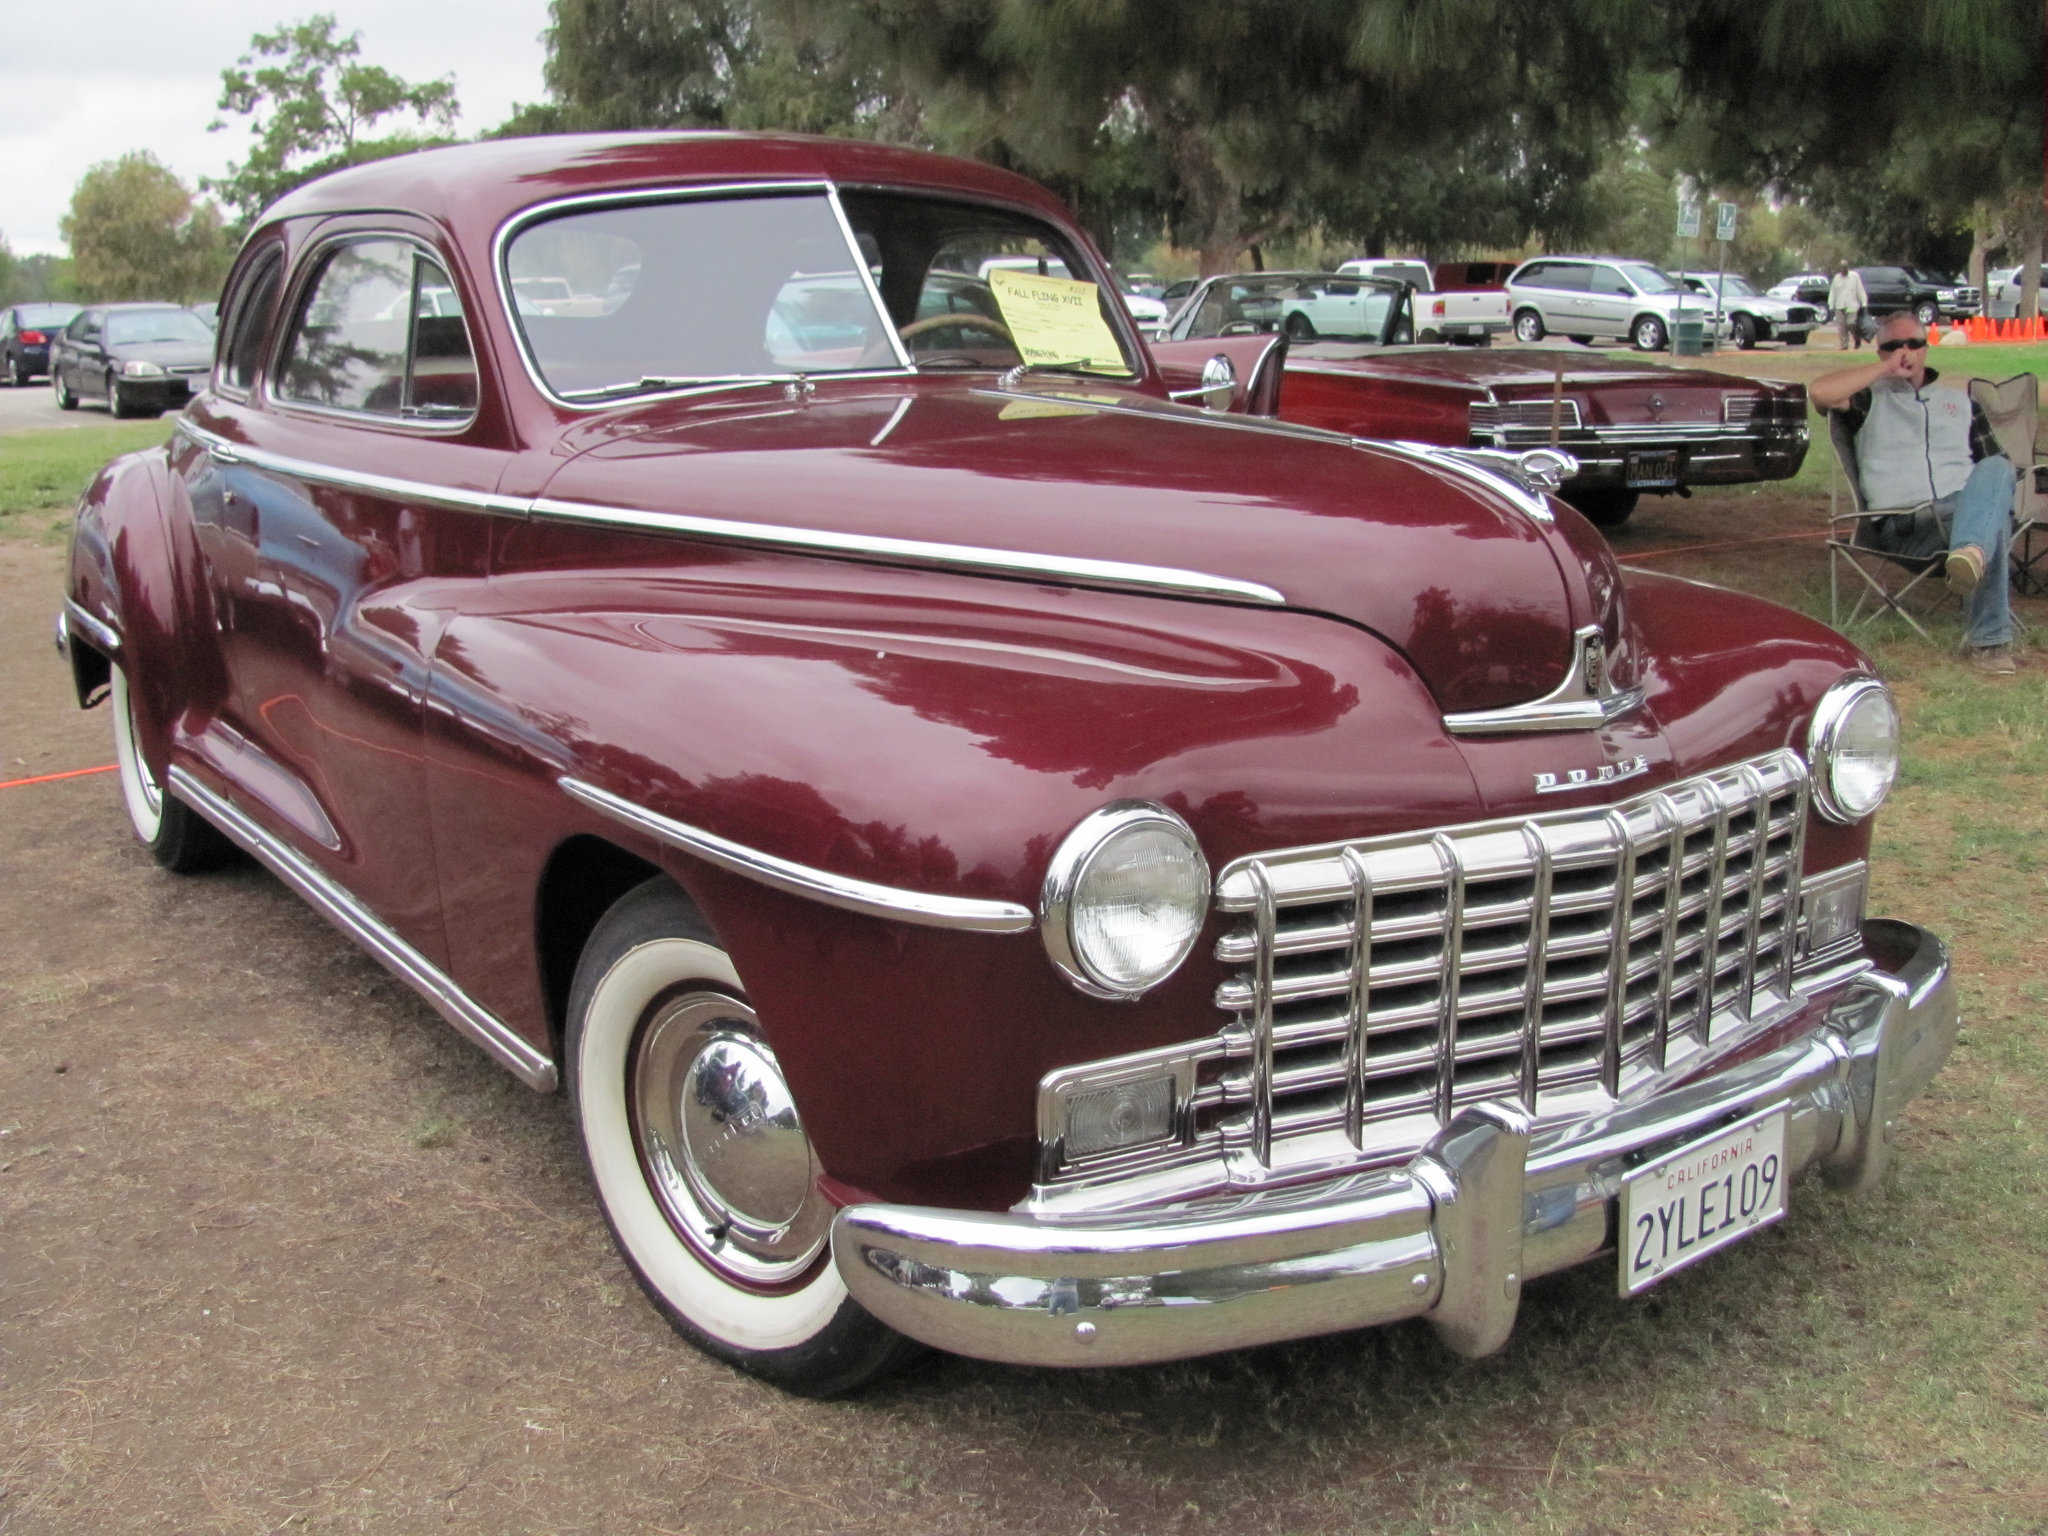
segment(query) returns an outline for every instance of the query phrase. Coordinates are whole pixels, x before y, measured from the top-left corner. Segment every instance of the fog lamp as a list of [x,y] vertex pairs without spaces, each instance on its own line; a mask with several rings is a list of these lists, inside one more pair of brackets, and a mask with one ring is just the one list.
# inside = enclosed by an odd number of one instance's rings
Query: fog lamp
[[1888,689],[1875,678],[1849,678],[1830,687],[1817,706],[1809,732],[1807,752],[1816,807],[1826,819],[1845,825],[1873,814],[1885,800],[1899,768],[1899,716]]
[[1171,1074],[1138,1079],[1080,1094],[1069,1100],[1063,1151],[1071,1159],[1167,1139],[1172,1134],[1176,1084]]
[[1173,812],[1147,802],[1121,801],[1090,814],[1065,838],[1049,863],[1041,897],[1041,932],[1051,959],[1076,987],[1094,997],[1135,998],[1171,975],[1191,950],[1207,912],[1210,872],[1192,831]]

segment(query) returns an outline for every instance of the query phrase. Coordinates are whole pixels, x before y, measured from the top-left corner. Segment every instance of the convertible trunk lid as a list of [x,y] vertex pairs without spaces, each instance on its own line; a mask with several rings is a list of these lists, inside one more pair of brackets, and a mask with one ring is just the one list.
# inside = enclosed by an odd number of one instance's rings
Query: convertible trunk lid
[[849,557],[885,558],[860,541],[891,540],[1192,571],[1274,589],[1290,607],[1330,614],[1373,630],[1408,656],[1447,712],[1495,708],[1544,696],[1564,679],[1576,626],[1610,619],[1613,583],[1596,573],[1593,596],[1580,558],[1505,488],[1395,449],[1170,406],[1129,392],[1036,381],[1005,391],[983,376],[978,387],[951,380],[826,383],[814,396],[748,391],[716,402],[665,400],[593,418],[570,436],[577,453],[545,486],[542,512],[560,516],[617,508],[658,529],[662,517],[691,518],[844,536]]

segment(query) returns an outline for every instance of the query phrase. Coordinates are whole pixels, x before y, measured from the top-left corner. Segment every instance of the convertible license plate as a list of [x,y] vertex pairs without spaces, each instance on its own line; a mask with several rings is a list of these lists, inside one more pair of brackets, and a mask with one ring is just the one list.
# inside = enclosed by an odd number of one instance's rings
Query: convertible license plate
[[1736,1241],[1786,1212],[1785,1111],[1779,1110],[1698,1140],[1625,1176],[1621,1194],[1620,1290],[1624,1296],[1636,1294],[1670,1273]]
[[1674,452],[1632,453],[1628,455],[1625,466],[1625,483],[1628,488],[1675,486],[1678,481],[1678,454]]

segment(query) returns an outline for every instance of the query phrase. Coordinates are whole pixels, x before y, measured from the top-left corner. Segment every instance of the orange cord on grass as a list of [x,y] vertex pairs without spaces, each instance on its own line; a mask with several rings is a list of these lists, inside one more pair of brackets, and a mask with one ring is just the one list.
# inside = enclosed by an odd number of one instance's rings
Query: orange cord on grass
[[108,764],[101,766],[23,778],[7,781],[0,781],[0,790],[116,771],[118,764]]

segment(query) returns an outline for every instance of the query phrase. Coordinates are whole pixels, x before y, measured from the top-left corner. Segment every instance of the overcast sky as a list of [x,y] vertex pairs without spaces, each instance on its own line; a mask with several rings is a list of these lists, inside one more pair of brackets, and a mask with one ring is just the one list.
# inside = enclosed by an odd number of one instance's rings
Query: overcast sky
[[246,52],[252,35],[324,10],[337,16],[341,32],[360,31],[363,61],[390,69],[411,82],[454,74],[462,112],[457,131],[471,135],[501,123],[516,103],[543,99],[541,32],[548,22],[545,0],[189,0],[0,0],[0,233],[17,254],[63,252],[59,223],[79,179],[91,165],[146,147],[189,184],[246,156],[247,118],[211,135],[222,72]]

